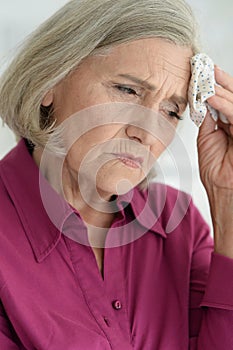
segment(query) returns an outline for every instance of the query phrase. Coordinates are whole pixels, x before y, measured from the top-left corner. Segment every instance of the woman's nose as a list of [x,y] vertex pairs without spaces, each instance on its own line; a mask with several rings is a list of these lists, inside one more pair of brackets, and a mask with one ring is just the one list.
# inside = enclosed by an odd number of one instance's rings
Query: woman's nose
[[144,129],[140,127],[132,125],[128,125],[126,128],[126,135],[132,140],[137,141],[142,144],[145,145],[153,146],[156,142],[157,140],[156,136]]
[[165,147],[169,145],[174,136],[175,132],[175,128],[169,120],[163,115],[158,110],[158,104],[154,102],[153,109],[148,107],[136,105],[129,109],[128,114],[125,114],[127,122],[125,130],[127,136],[132,140],[137,141],[146,146],[150,146],[158,145],[158,143],[162,143]]

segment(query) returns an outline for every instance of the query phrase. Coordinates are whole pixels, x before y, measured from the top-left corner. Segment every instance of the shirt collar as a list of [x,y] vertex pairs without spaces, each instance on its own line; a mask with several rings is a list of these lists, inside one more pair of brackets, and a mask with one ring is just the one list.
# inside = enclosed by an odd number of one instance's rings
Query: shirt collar
[[[13,202],[20,219],[23,225],[28,239],[30,243],[37,261],[41,262],[48,256],[58,243],[61,237],[63,225],[72,217],[80,218],[76,222],[83,226],[82,221],[76,211],[72,209],[68,203],[57,193],[53,189],[46,180],[41,176],[38,168],[32,159],[23,138],[14,149],[2,160],[1,173],[2,179]],[[117,205],[124,217],[124,207],[128,205],[132,208],[133,215],[138,222],[148,230],[152,231],[166,238],[167,236],[160,222],[160,215],[151,206],[149,191],[141,191],[136,188],[126,194],[117,198]],[[41,196],[39,181],[42,181],[43,188],[46,192],[47,204],[44,206]],[[46,205],[50,206],[49,215],[46,209]]]
[[[28,151],[24,140],[22,139],[18,144],[1,162],[1,176],[14,205],[20,219],[25,230],[25,232],[33,250],[37,261],[40,262],[52,251],[59,241],[61,234],[59,230],[51,221],[47,214],[41,199],[39,183],[39,170]],[[60,206],[64,218],[68,215],[67,208],[64,204],[64,201],[59,200],[59,195],[57,195],[48,184],[48,189],[52,194],[56,204]]]
[[144,190],[137,189],[137,187],[133,189],[126,194],[119,197],[118,200],[118,207],[122,208],[127,206],[127,203],[131,207],[135,218],[143,227],[164,238],[167,238],[167,234],[166,234],[161,222],[161,215],[164,208],[164,203],[160,203],[161,193],[162,191],[163,195],[163,199],[166,191],[166,186],[158,184],[158,186],[154,186],[154,183],[151,190],[150,186]]

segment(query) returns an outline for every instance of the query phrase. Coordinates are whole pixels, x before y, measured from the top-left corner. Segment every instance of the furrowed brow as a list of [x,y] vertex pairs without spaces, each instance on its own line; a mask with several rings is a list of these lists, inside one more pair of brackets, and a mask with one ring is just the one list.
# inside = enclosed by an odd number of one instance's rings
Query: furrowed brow
[[147,89],[151,91],[155,91],[156,89],[157,88],[153,85],[147,82],[146,81],[139,78],[133,76],[129,74],[121,74],[117,76],[124,78],[125,78],[132,81],[133,82],[137,84],[139,84],[143,86]]
[[[156,89],[156,87],[152,84],[151,84],[144,80],[136,77],[129,74],[119,74],[118,76],[129,80],[137,84],[139,84],[143,86],[147,89],[151,91],[155,91]],[[181,96],[179,96],[176,94],[174,94],[170,99],[171,101],[176,103],[181,107],[185,109],[188,103],[187,99]]]
[[181,106],[185,109],[186,108],[188,103],[187,99],[181,96],[179,96],[175,94],[169,99],[172,101],[176,103],[180,106]]

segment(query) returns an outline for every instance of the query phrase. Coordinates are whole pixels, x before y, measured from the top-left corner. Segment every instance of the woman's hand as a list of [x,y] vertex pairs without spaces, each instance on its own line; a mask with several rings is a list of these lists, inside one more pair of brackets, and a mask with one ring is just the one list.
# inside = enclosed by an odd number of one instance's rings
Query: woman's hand
[[225,124],[220,121],[217,124],[211,117],[209,111],[199,131],[198,142],[199,162],[201,178],[208,194],[213,222],[215,243],[215,251],[226,256],[233,258],[233,78],[218,68],[216,68],[215,73],[216,81],[221,86],[216,86],[216,95],[209,99],[208,103],[217,110],[226,116],[230,124]]

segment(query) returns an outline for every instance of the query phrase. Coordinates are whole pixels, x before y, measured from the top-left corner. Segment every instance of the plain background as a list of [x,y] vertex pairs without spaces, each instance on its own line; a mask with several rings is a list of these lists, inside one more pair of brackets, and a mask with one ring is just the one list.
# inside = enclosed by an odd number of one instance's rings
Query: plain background
[[[179,129],[177,139],[171,146],[166,153],[162,156],[157,165],[158,181],[163,181],[175,187],[190,193],[193,197],[194,201],[202,214],[207,221],[211,225],[209,209],[206,193],[201,183],[199,178],[196,145],[197,129],[188,118],[188,111]],[[66,2],[65,0],[42,0],[38,1],[32,0],[0,0],[0,74],[14,55],[16,49],[28,34]],[[232,43],[233,25],[232,17],[233,9],[233,0],[188,0],[193,8],[201,28],[201,36],[203,47],[203,51],[210,55],[216,64],[233,75],[233,47]],[[15,145],[15,138],[11,131],[5,126],[3,127],[0,121],[0,159]]]

